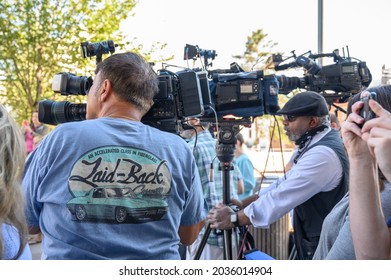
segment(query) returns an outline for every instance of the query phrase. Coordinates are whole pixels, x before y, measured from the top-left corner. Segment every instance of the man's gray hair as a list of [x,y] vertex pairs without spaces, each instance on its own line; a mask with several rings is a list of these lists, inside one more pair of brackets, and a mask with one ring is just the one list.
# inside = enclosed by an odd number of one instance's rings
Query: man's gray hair
[[325,115],[323,116],[317,117],[319,121],[319,125],[325,125],[329,127],[330,125],[330,119],[329,115]]

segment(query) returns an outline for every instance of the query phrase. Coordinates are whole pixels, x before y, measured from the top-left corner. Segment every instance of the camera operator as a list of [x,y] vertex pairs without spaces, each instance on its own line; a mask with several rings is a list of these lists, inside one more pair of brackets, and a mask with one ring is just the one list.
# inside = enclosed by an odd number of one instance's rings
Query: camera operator
[[298,94],[291,98],[278,113],[283,115],[283,122],[285,130],[290,140],[295,142],[298,147],[297,152],[293,154],[293,166],[286,174],[268,187],[237,204],[243,209],[234,214],[230,207],[220,204],[209,212],[208,218],[211,228],[228,229],[234,227],[234,223],[238,225],[246,225],[251,224],[255,227],[266,228],[293,209],[293,217],[294,239],[298,259],[311,259],[318,243],[322,225],[324,219],[338,201],[343,197],[347,190],[348,172],[348,160],[338,131],[330,128],[329,119],[329,109],[324,97],[315,92],[308,91]]
[[28,160],[23,183],[27,204],[29,225],[33,234],[41,230],[43,234],[42,259],[180,259],[177,246],[181,243],[188,245],[192,244],[203,226],[206,215],[206,204],[204,200],[197,168],[191,151],[183,139],[175,135],[140,123],[141,117],[152,107],[154,95],[158,92],[158,78],[148,63],[135,53],[124,53],[113,55],[99,63],[95,71],[95,79],[87,97],[86,121],[65,123],[56,127],[41,143]]
[[[384,210],[391,207],[391,203],[389,197],[385,200],[384,191],[380,197],[380,192],[383,183],[389,188],[391,180],[391,163],[390,159],[391,145],[391,85],[379,87],[381,91],[376,91],[376,100],[369,100],[369,107],[374,113],[376,117],[366,121],[359,115],[363,108],[363,102],[356,102],[352,107],[352,112],[342,126],[342,132],[343,140],[349,156],[350,166],[349,192],[350,192],[349,204],[350,226],[353,242],[355,254],[357,259],[391,259],[391,215]],[[382,180],[379,180],[380,175],[383,175]],[[357,125],[363,125],[361,128]]]

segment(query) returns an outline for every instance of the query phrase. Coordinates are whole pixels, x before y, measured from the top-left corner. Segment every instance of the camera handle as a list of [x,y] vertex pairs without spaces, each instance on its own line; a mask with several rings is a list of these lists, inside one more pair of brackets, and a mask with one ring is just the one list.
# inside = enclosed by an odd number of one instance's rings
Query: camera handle
[[331,106],[335,108],[334,112],[336,116],[338,115],[338,111],[340,111],[344,113],[346,115],[347,115],[347,111],[341,107],[332,103]]
[[[236,143],[236,136],[239,131],[239,125],[228,122],[222,124],[219,130],[218,139],[218,143],[216,146],[216,153],[217,157],[220,161],[219,166],[222,172],[223,198],[223,202],[225,205],[229,205],[231,200],[230,193],[230,172],[233,168],[232,162],[234,158],[235,147]],[[223,230],[224,250],[224,260],[232,260],[232,246],[233,248],[232,239],[232,228],[227,230]],[[210,223],[208,224],[206,230],[198,248],[194,259],[198,261],[200,257],[211,231]]]

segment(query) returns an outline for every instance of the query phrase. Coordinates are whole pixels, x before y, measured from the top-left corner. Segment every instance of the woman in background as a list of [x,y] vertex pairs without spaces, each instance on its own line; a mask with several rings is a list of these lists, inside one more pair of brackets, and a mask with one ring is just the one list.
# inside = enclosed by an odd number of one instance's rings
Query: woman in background
[[30,248],[27,243],[28,231],[24,213],[24,204],[21,187],[21,179],[24,167],[26,153],[24,140],[20,129],[4,107],[0,104],[0,224],[1,228],[0,241],[0,259],[4,259],[8,260],[15,259],[32,259]]

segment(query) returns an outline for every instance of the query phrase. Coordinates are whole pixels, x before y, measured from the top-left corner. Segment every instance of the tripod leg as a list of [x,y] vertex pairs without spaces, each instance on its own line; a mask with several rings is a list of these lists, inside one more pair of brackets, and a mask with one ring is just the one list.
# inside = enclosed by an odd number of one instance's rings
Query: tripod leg
[[227,260],[232,260],[232,230],[230,229],[228,230],[224,230],[224,259]]
[[211,229],[210,224],[207,224],[207,227],[204,234],[199,246],[197,250],[196,254],[194,258],[194,260],[199,260],[206,243],[211,231]]

